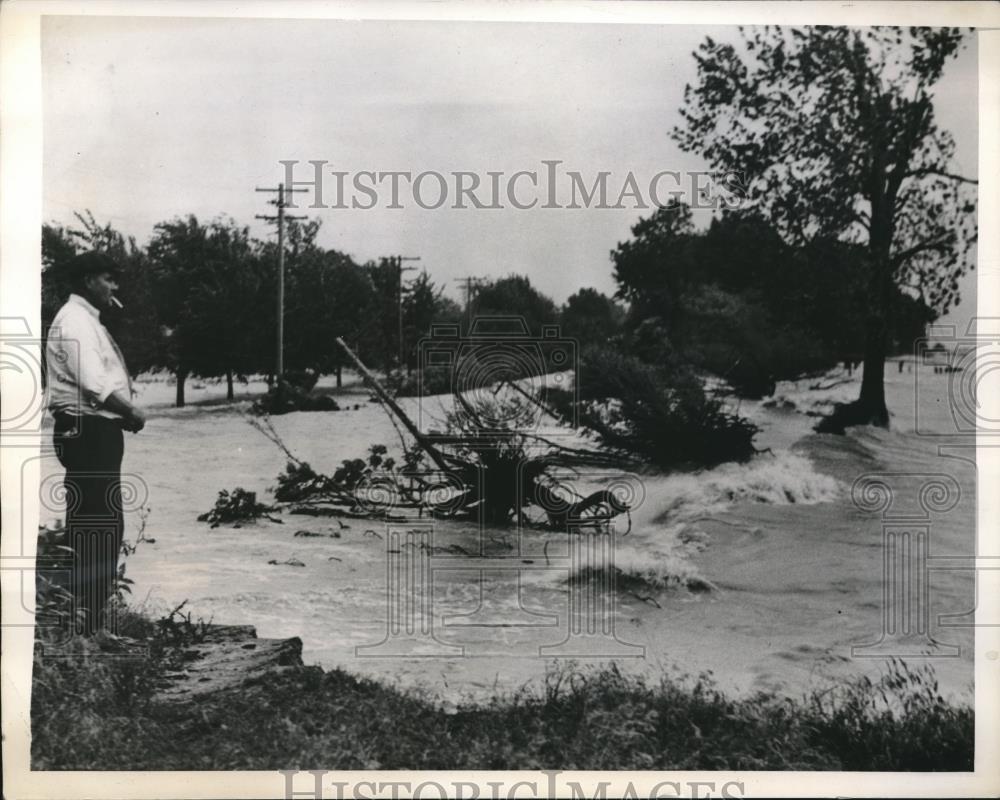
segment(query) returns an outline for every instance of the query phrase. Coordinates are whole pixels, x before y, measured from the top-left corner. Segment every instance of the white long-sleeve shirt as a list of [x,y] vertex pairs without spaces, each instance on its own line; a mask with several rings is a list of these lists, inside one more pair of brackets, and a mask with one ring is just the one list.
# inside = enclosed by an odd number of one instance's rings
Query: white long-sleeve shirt
[[46,358],[48,406],[52,413],[65,413],[75,415],[96,415],[118,420],[121,416],[100,406],[113,391],[120,391],[130,400],[131,384],[121,351],[100,321],[98,309],[84,298],[72,293],[54,319],[47,338]]

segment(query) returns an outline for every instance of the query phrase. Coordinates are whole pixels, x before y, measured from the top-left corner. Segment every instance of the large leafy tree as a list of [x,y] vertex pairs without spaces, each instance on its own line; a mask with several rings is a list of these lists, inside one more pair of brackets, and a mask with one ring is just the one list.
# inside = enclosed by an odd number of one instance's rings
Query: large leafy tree
[[455,303],[443,296],[443,288],[435,284],[426,270],[419,272],[414,278],[407,280],[400,257],[382,257],[378,263],[370,262],[364,267],[370,287],[366,305],[361,308],[354,299],[348,304],[359,313],[344,318],[352,320],[352,328],[344,339],[357,342],[357,349],[362,355],[387,370],[405,367],[408,374],[419,364],[420,340],[430,333],[433,324],[459,321],[462,315]]
[[582,347],[590,345],[607,345],[611,339],[622,331],[625,318],[625,309],[617,303],[592,287],[584,287],[569,297],[562,309],[560,317],[562,335],[573,339]]
[[692,252],[692,240],[695,231],[689,206],[683,203],[675,206],[658,208],[651,216],[642,218],[631,228],[632,238],[619,244],[610,254],[614,265],[613,274],[619,288],[616,296],[630,303],[630,314],[635,318],[660,317],[668,320],[676,316],[681,298],[691,281],[700,278]]
[[230,220],[220,219],[204,225],[193,215],[157,224],[148,248],[159,315],[168,337],[168,363],[175,372],[177,382],[176,405],[184,406],[184,388],[187,375],[227,376],[232,396],[232,375],[265,368],[262,358],[270,354],[260,340],[260,332],[273,330],[274,310],[268,315],[269,304],[262,304],[262,298],[267,296],[265,270],[247,229]]
[[194,344],[190,354],[190,365],[195,373],[204,376],[225,376],[227,380],[227,399],[234,399],[233,374],[243,375],[264,369],[267,350],[263,345],[269,329],[260,325],[270,309],[266,302],[269,273],[259,256],[257,243],[250,237],[248,229],[229,219],[217,219],[207,226],[207,242],[206,259],[199,270],[191,275],[191,291],[185,303],[183,324],[185,337]]
[[443,302],[443,287],[439,287],[432,281],[428,272],[424,269],[405,289],[403,304],[404,342],[407,372],[418,364],[419,348],[420,340],[431,333],[432,325],[442,321],[441,313],[446,307]]
[[[331,251],[328,255],[333,261],[329,271],[330,280],[335,288],[332,306],[328,313],[337,335],[353,345],[355,352],[368,352],[361,344],[373,337],[369,326],[375,318],[376,297],[369,273],[365,268],[346,256]],[[342,367],[347,363],[345,354],[337,347],[334,353],[333,361],[337,376],[337,386],[341,386]]]
[[[477,317],[518,317],[522,318],[530,333],[536,336],[541,334],[542,325],[551,325],[558,322],[558,310],[552,299],[538,291],[531,283],[528,277],[519,275],[511,275],[481,286],[471,303],[471,316],[473,320]],[[481,324],[477,330],[487,333],[491,328]],[[498,324],[500,330],[510,330],[501,320]]]
[[399,359],[401,349],[400,328],[400,313],[405,284],[401,262],[394,256],[380,258],[378,262],[368,262],[365,266],[365,271],[372,289],[372,304],[368,318],[359,330],[359,342],[363,359],[367,359],[388,371],[402,366]]
[[285,307],[285,340],[286,364],[291,368],[312,369],[318,372],[336,371],[339,386],[345,356],[335,342],[337,336],[356,344],[359,333],[372,314],[374,306],[374,290],[366,271],[349,256],[334,250],[324,250],[315,243],[321,222],[315,220],[304,223],[290,222],[287,239],[290,249],[286,262],[287,277]]
[[958,301],[958,278],[972,266],[972,247],[975,241],[975,181],[955,174],[953,138],[934,119],[933,90],[947,64],[964,44],[958,28],[788,28],[770,27],[742,30],[739,46],[707,38],[696,53],[698,84],[686,87],[681,124],[671,133],[683,149],[701,154],[715,171],[739,174],[749,203],[761,210],[790,243],[835,239],[864,247],[864,373],[859,400],[841,410],[831,429],[850,424],[889,424],[884,391],[884,367],[895,289],[903,287],[941,314]]
[[[303,223],[291,219],[286,224],[285,242],[286,246],[284,304],[284,368],[293,370],[308,369],[320,370],[327,367],[328,354],[336,349],[329,324],[332,290],[325,251],[317,245],[315,240],[320,228],[319,220],[310,220]],[[263,246],[270,271],[276,273],[278,261],[277,243],[272,241]],[[272,342],[270,346],[273,351],[276,345]]]

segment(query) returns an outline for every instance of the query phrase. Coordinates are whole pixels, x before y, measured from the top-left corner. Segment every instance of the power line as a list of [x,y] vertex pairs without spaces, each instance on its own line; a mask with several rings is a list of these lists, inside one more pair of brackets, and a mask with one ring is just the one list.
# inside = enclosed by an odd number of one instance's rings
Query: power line
[[307,192],[307,189],[285,188],[283,183],[279,183],[278,187],[255,187],[256,192],[277,192],[277,198],[267,202],[277,206],[278,211],[277,215],[255,215],[255,218],[277,223],[278,231],[278,251],[279,255],[278,272],[277,310],[276,380],[280,380],[284,372],[283,365],[284,267],[284,224],[286,219],[306,219],[301,215],[285,215],[286,199],[286,192]]

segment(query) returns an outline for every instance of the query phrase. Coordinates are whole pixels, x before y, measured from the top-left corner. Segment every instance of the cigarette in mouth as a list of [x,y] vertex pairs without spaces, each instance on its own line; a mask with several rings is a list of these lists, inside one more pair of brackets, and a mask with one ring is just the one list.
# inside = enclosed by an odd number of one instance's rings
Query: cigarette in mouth
[[119,309],[123,309],[123,304],[115,297],[111,295],[110,301],[115,307]]

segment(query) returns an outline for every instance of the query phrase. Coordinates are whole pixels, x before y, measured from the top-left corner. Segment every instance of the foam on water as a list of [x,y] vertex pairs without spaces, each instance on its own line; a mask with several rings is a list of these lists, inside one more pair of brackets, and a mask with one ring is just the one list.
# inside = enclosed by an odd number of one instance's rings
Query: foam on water
[[719,518],[741,503],[757,503],[779,505],[831,502],[842,496],[844,488],[835,478],[819,473],[808,458],[796,453],[783,452],[776,454],[761,454],[745,464],[728,464],[695,473],[644,476],[645,498],[632,513],[632,528],[629,534],[619,537],[614,558],[619,577],[659,589],[683,586],[694,589],[709,588],[710,584],[699,574],[689,557],[709,545],[710,539],[698,525],[705,520],[726,521]]

